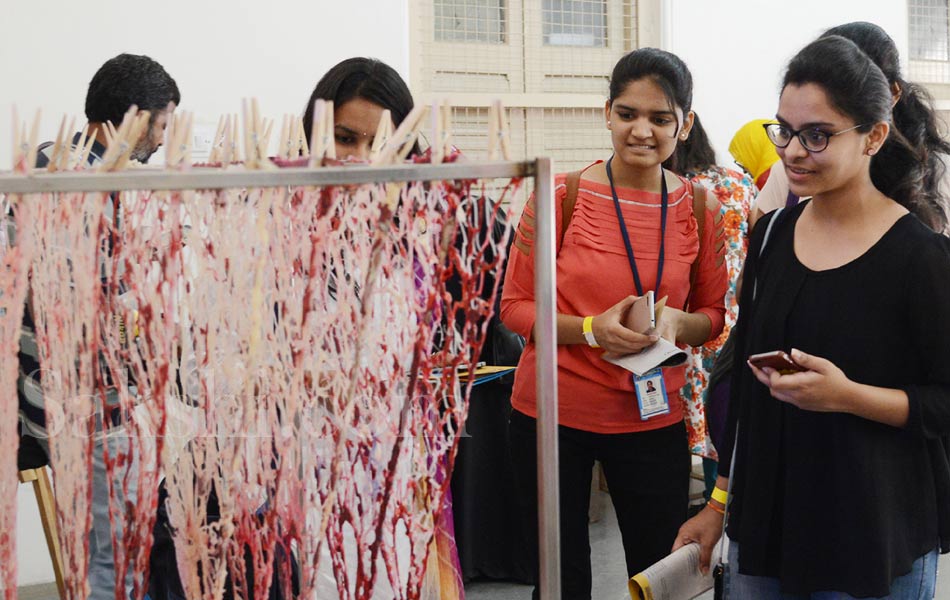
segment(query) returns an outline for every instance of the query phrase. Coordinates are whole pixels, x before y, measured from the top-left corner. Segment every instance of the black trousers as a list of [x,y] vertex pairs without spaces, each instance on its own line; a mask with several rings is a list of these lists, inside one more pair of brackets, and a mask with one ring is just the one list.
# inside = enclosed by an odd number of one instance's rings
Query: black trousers
[[[685,425],[681,423],[654,431],[620,434],[600,434],[559,426],[560,512],[562,599],[567,600],[589,600],[591,596],[591,572],[588,518],[592,470],[595,459],[602,463],[621,532],[628,576],[638,573],[669,553],[679,528],[687,517],[690,462]],[[521,512],[534,582],[538,582],[538,522],[536,436],[536,420],[515,410],[510,417],[509,434]]]

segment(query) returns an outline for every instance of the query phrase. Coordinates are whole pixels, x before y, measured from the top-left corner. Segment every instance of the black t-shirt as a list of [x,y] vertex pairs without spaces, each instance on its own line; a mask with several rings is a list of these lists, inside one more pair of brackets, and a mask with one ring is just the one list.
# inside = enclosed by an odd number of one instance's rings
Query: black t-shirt
[[[739,572],[779,578],[785,592],[841,591],[857,596],[886,596],[893,579],[909,571],[913,561],[938,546],[950,550],[950,240],[929,230],[914,215],[903,216],[867,253],[838,268],[817,272],[800,264],[793,250],[794,227],[806,203],[786,210],[776,224],[761,259],[758,255],[767,221],[753,235],[744,281],[733,383],[730,442],[734,437],[736,416],[739,424],[738,451],[734,475],[729,536],[740,543]],[[744,360],[752,353],[794,348],[830,360],[855,382],[907,391],[911,412],[907,428],[899,429],[847,414],[806,411],[772,398],[766,387],[756,381]],[[727,474],[732,449],[726,447],[719,472]],[[759,287],[753,304],[751,297],[754,280]]]

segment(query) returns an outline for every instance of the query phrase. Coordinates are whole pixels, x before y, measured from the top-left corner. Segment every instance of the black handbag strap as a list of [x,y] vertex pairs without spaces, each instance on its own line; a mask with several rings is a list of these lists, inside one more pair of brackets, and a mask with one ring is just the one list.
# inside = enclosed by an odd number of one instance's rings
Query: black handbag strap
[[[732,491],[735,472],[734,471],[737,452],[739,425],[737,422],[735,439],[733,443],[732,453],[730,462],[729,481],[727,485],[727,497],[720,540],[720,557],[719,561],[720,565],[728,565],[728,560],[726,534],[726,530],[728,525],[729,511],[729,506],[732,500]],[[785,207],[780,207],[774,213],[767,226],[764,236],[762,244],[759,249],[758,258],[761,259],[773,231],[774,227],[778,221]],[[752,297],[753,303],[756,297],[758,279],[757,274],[753,279],[753,292]]]

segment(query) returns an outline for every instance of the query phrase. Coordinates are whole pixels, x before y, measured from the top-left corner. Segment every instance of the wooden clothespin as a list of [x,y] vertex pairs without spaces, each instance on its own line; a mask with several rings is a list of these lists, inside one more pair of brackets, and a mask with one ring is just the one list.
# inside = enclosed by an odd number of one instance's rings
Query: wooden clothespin
[[166,166],[171,169],[180,168],[187,168],[191,163],[191,151],[193,139],[194,114],[186,111],[177,115],[173,114],[166,130]]
[[317,99],[314,104],[310,149],[311,149],[309,167],[316,167],[322,165],[323,157],[336,158],[334,138],[334,131],[333,102]]
[[327,101],[324,117],[325,121],[324,130],[326,150],[326,156],[332,160],[337,158],[335,139],[335,134],[334,105],[333,101]]
[[66,126],[68,116],[64,115],[53,146],[50,155],[50,159],[47,166],[47,172],[55,172],[62,169],[66,161],[65,160],[69,153],[70,144],[67,140],[68,132],[71,131],[74,125],[75,119],[70,122],[68,131]]
[[240,133],[240,122],[237,114],[233,113],[230,117],[228,126],[230,133],[227,143],[224,158],[225,165],[235,162],[243,162],[240,150],[242,145],[239,142],[241,138]]
[[488,160],[497,160],[499,149],[504,160],[511,160],[509,131],[507,115],[500,99],[492,102],[489,111],[489,130],[488,153]]
[[417,104],[405,118],[385,145],[381,149],[377,159],[373,164],[391,164],[405,159],[415,143],[425,115],[426,107]]
[[173,113],[169,116],[164,133],[164,140],[163,144],[165,149],[165,159],[166,167],[170,168],[174,167],[177,163],[175,159],[176,152],[175,143],[175,139],[177,135],[177,129],[181,115]]
[[[65,130],[63,151],[59,158],[58,170],[71,170],[75,168],[72,158],[75,155],[83,155],[87,141],[88,124],[84,126],[80,134],[79,138],[74,141],[72,137],[75,130],[76,117],[70,119],[69,125]],[[91,143],[89,147],[91,152]]]
[[442,138],[440,142],[445,156],[449,155],[453,149],[452,145],[453,141],[452,130],[452,109],[448,100],[444,100],[441,107],[442,117]]
[[430,147],[431,160],[433,164],[440,164],[452,152],[451,141],[451,107],[446,99],[441,101],[433,102],[430,108],[430,120],[432,124],[432,135]]
[[73,170],[79,167],[86,165],[88,157],[95,142],[95,136],[89,134],[88,122],[83,128],[72,152],[70,153],[66,167],[66,170]]
[[211,163],[221,162],[222,158],[225,140],[225,131],[228,118],[223,114],[219,119],[215,134],[212,140],[212,146],[208,158],[208,162]]
[[300,156],[305,157],[309,156],[310,152],[306,134],[304,130],[303,122],[301,118],[297,117],[295,120],[298,143],[300,150]]
[[28,135],[26,123],[20,125],[17,111],[14,105],[13,110],[13,130],[14,134],[13,145],[13,168],[15,172],[29,173],[35,164],[37,153],[37,140],[41,111],[37,110],[34,116],[33,122]]
[[117,130],[109,121],[105,122],[106,128],[104,132],[107,139],[107,148],[100,165],[98,171],[103,172],[120,170],[124,165],[123,156],[127,156],[132,150],[127,141],[128,134],[132,128],[132,123],[137,114],[137,107],[133,104],[125,114]]
[[369,159],[374,164],[380,152],[393,135],[393,124],[390,109],[385,109],[381,115],[377,130],[372,143]]
[[148,125],[150,118],[150,113],[147,111],[139,111],[133,115],[119,141],[122,151],[115,165],[114,170],[120,170],[126,168],[131,159],[131,155],[137,144],[143,135],[147,135]]
[[279,146],[279,156],[288,160],[293,160],[310,153],[306,151],[306,143],[304,139],[302,122],[300,118],[292,114],[285,114],[283,119],[281,131],[281,140]]
[[192,163],[192,152],[194,140],[194,135],[193,131],[194,127],[194,113],[189,111],[187,114],[188,118],[187,126],[185,134],[185,143],[183,161],[183,167],[190,167]]
[[106,139],[106,144],[107,148],[114,144],[117,137],[117,130],[111,121],[107,121],[103,124],[105,125],[103,133]]
[[272,119],[262,119],[261,122],[263,128],[263,132],[259,139],[257,151],[259,160],[264,161],[267,159],[269,152],[268,153],[270,138],[273,130],[274,120]]
[[245,166],[250,169],[256,168],[256,150],[257,146],[256,131],[256,125],[253,119],[253,115],[250,100],[245,98],[242,102],[242,116],[244,136]]
[[314,167],[320,166],[322,159],[325,154],[325,144],[323,143],[325,122],[324,113],[326,109],[326,102],[322,99],[317,99],[314,103],[312,114],[313,116],[311,124],[310,141],[311,152],[309,166]]
[[430,116],[431,128],[430,159],[432,164],[442,164],[444,156],[444,146],[442,145],[443,129],[443,114],[441,108],[441,101],[432,101],[429,112]]
[[292,141],[290,128],[289,115],[284,114],[282,122],[278,146],[277,156],[282,159],[290,159],[292,150]]
[[272,131],[273,121],[268,119],[261,119],[259,105],[256,97],[249,100],[245,99],[243,103],[244,136],[246,156],[244,164],[247,169],[271,169],[275,167],[268,157],[268,149],[270,136]]

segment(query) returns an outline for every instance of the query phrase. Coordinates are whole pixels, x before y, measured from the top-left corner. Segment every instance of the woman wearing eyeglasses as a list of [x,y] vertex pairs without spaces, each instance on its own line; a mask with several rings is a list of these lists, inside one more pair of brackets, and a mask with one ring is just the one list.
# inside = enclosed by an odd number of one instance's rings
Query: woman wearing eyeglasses
[[[892,127],[898,131],[913,145],[922,150],[920,160],[909,163],[894,156],[894,173],[907,169],[917,175],[909,180],[920,192],[922,208],[926,207],[928,214],[921,214],[921,220],[937,232],[947,232],[947,185],[944,159],[950,152],[950,144],[940,134],[931,99],[925,90],[901,77],[899,53],[893,40],[880,26],[866,22],[852,22],[829,29],[823,36],[839,35],[853,41],[881,69],[888,81],[892,94]],[[775,176],[768,180],[757,197],[750,218],[751,226],[761,216],[786,204],[789,190],[788,181],[781,169],[776,169]],[[879,159],[891,163],[891,158],[886,151]]]
[[[916,599],[933,598],[938,551],[950,551],[950,249],[950,241],[921,222],[935,207],[915,183],[917,173],[899,166],[921,161],[920,152],[890,125],[892,93],[885,75],[853,42],[839,36],[827,36],[805,47],[789,64],[774,125],[767,130],[783,162],[792,193],[812,199],[762,219],[752,236],[744,277],[730,408],[730,428],[721,456],[717,487],[725,491],[733,475],[727,532],[730,540],[724,589],[727,598],[875,598]],[[675,546],[699,541],[705,567],[722,528],[725,493],[719,491],[706,509],[682,527]],[[750,355],[779,350],[789,352],[802,371],[792,372],[755,367],[745,361]]]

